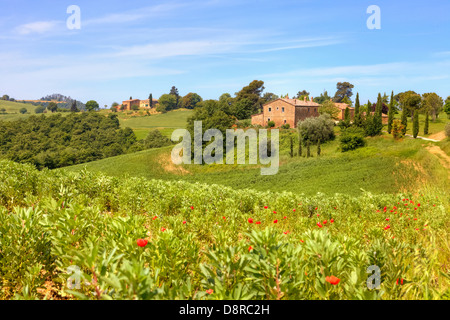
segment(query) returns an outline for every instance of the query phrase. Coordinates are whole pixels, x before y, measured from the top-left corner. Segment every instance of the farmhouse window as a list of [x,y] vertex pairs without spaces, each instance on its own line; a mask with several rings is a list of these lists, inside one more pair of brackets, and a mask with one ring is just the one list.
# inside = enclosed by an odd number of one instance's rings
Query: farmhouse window
[[283,106],[282,108],[282,112],[285,112],[285,108]]
[[268,111],[271,112],[271,108],[269,106]]
[[284,120],[284,124],[286,124],[286,120]]
[[308,114],[310,112],[310,108],[308,108]]

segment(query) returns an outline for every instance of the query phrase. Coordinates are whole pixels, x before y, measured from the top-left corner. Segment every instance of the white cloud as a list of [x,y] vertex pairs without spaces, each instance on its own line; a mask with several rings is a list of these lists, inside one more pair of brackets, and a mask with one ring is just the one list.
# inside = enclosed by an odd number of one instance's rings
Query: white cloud
[[57,25],[61,23],[62,22],[56,21],[37,21],[39,22],[34,22],[26,24],[21,25],[15,28],[16,32],[22,35],[26,35],[35,33],[42,34],[50,31],[54,29]]

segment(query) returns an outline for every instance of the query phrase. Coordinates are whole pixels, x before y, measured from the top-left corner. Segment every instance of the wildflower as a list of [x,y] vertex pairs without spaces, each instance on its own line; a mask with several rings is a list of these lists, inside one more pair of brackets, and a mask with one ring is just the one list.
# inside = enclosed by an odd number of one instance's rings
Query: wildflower
[[268,206],[264,206],[264,209],[268,209]]
[[296,212],[296,209],[293,209],[293,212]]
[[279,220],[274,220],[273,223],[277,223],[278,221]]
[[141,247],[145,247],[147,245],[148,241],[144,239],[138,239],[137,241],[137,245]]
[[253,223],[253,219],[251,218],[249,218],[248,221],[249,223]]
[[224,220],[226,220],[226,217],[224,216],[221,218]]
[[318,207],[316,207],[315,210],[318,210]]
[[387,207],[383,207],[385,208],[382,210],[386,211],[387,209]]
[[278,212],[274,211],[272,212],[275,214]]
[[304,240],[300,240],[301,243],[304,243]]
[[183,221],[183,224],[186,224],[186,221]]
[[340,281],[340,279],[334,276],[329,276],[328,278],[328,276],[324,279],[326,279],[326,281],[333,285],[337,285]]
[[290,233],[288,229],[287,231],[283,232],[286,236],[289,232]]
[[317,225],[319,228],[322,228],[322,226],[320,222],[318,222]]
[[331,218],[330,223],[334,223],[334,221],[336,220],[332,219]]
[[283,219],[287,219],[287,216],[284,216]]
[[420,203],[418,203],[417,206],[420,207]]
[[151,219],[156,220],[157,218],[157,216],[155,216]]
[[262,223],[259,221],[257,221],[256,224],[258,224],[258,225]]
[[162,227],[161,230],[163,232],[167,231],[166,230],[166,228]]
[[323,224],[326,224],[327,222],[327,220],[325,220],[324,219]]
[[252,246],[251,246],[249,246],[248,250],[249,252],[254,249],[253,248]]
[[194,207],[192,206],[189,208],[192,210],[194,210]]
[[213,294],[214,290],[213,292],[213,289],[210,289],[206,290],[206,293],[210,295]]
[[390,225],[388,225],[383,229],[385,230],[390,229]]
[[389,218],[384,219],[387,221],[388,221],[391,219]]

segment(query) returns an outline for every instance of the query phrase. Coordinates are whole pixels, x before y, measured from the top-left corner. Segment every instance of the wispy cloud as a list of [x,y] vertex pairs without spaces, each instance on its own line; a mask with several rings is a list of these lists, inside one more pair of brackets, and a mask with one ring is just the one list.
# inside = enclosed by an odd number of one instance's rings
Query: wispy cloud
[[46,33],[53,30],[59,25],[63,22],[59,21],[38,21],[17,26],[15,29],[16,32],[21,35],[37,34],[41,34]]

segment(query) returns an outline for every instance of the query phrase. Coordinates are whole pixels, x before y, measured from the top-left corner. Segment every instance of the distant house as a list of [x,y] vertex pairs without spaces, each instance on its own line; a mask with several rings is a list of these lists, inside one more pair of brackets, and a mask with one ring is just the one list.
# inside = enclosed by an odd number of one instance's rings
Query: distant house
[[354,108],[349,106],[348,104],[344,103],[334,103],[335,105],[340,111],[338,115],[339,120],[344,120],[345,116],[345,110],[348,106],[350,114],[350,119],[353,120],[354,118],[355,111]]
[[320,106],[319,104],[314,102],[312,96],[310,101],[305,98],[303,100],[297,99],[289,99],[288,97],[278,99],[265,104],[263,107],[263,113],[252,115],[252,125],[257,125],[266,126],[270,120],[275,122],[275,127],[279,127],[285,124],[289,124],[291,128],[295,128],[298,122],[299,121],[309,117],[315,117],[319,116],[318,110]]
[[[124,111],[128,111],[132,109],[132,106],[137,106],[140,108],[151,108],[150,105],[150,100],[148,99],[143,100],[137,99],[130,99],[132,100],[127,100],[123,101],[122,106],[123,104],[123,109]],[[153,99],[153,108],[155,108],[158,103],[158,100]],[[120,108],[120,105],[117,107]]]

